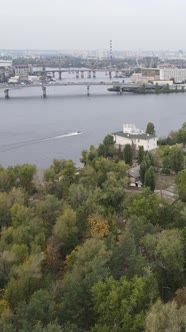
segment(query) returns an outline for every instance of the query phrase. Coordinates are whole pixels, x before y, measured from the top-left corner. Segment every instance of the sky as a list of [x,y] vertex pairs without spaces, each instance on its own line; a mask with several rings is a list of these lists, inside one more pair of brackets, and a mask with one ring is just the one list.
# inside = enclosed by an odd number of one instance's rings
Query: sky
[[186,9],[186,0],[0,0],[0,49],[14,49],[81,50],[108,49],[110,40],[112,39],[113,45],[113,50],[177,50],[181,49],[186,50],[186,21],[185,17]]

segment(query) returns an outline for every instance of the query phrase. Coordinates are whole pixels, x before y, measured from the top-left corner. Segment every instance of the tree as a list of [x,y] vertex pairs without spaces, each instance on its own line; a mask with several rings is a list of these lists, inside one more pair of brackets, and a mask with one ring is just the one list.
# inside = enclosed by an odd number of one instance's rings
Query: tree
[[146,171],[145,176],[144,183],[147,188],[148,186],[151,190],[152,191],[156,190],[155,189],[156,181],[156,176],[155,171],[153,166],[152,166]]
[[52,166],[50,167],[44,171],[44,180],[47,182],[54,181],[56,176],[54,168]]
[[176,174],[184,168],[184,155],[182,150],[176,147],[172,147],[170,151],[169,158],[170,162],[170,166],[171,168]]
[[36,166],[34,165],[24,164],[20,166],[16,166],[18,176],[17,181],[18,184],[27,191],[29,192],[32,188],[33,184],[33,178],[36,173]]
[[106,148],[104,144],[100,144],[98,147],[97,151],[98,157],[105,157],[106,153]]
[[148,231],[152,232],[153,227],[152,224],[148,223],[141,217],[132,217],[126,224],[122,233],[118,238],[117,246],[113,248],[113,255],[111,259],[111,264],[112,274],[117,278],[122,276],[126,276],[128,280],[132,278],[136,275],[140,276],[144,276],[145,272],[149,265],[149,263],[144,255],[143,257],[140,243],[141,239]]
[[[157,276],[160,292],[164,301],[168,299],[174,294],[179,285],[183,283],[184,277],[183,270],[184,272],[184,247],[183,240],[181,232],[177,229],[173,229],[169,230],[164,230],[156,234],[146,234],[142,240],[142,244],[146,254],[146,256],[154,267],[154,271]],[[167,289],[166,293],[163,292],[163,288]]]
[[145,154],[144,149],[144,147],[143,146],[139,146],[138,153],[138,162],[140,165],[143,160]]
[[11,307],[17,307],[19,302],[23,301],[31,296],[32,293],[36,290],[41,287],[40,281],[42,276],[41,271],[41,263],[43,259],[43,255],[41,254],[36,254],[38,255],[33,255],[28,257],[24,262],[23,264],[17,266],[14,272],[14,276],[11,277],[6,287],[4,294],[4,298],[10,303]]
[[150,121],[147,125],[146,130],[146,134],[156,135],[155,134],[155,128],[153,123],[151,122]]
[[103,143],[103,144],[105,148],[105,152],[106,156],[110,157],[114,157],[113,156],[115,152],[114,143],[114,139],[112,135],[108,135],[104,138]]
[[148,153],[144,156],[143,160],[140,165],[140,178],[142,183],[144,184],[145,182],[145,175],[147,171],[150,167],[151,166],[153,166],[154,161],[152,155]]
[[3,169],[0,169],[0,191],[2,192],[6,192],[4,191],[8,192],[11,188],[11,180],[9,175],[7,171]]
[[57,288],[57,295],[58,299],[61,303],[60,309],[58,314],[59,320],[62,324],[69,321],[70,323],[77,324],[84,331],[89,331],[94,319],[93,304],[91,289],[97,282],[103,280],[110,275],[110,271],[108,265],[111,256],[111,252],[107,249],[103,240],[92,238],[86,240],[83,245],[73,252],[71,254],[72,258],[67,266],[67,271],[64,277],[61,287],[61,291]]
[[157,224],[159,223],[160,211],[160,204],[164,205],[164,203],[160,197],[156,194],[151,192],[149,188],[147,188],[141,193],[133,193],[128,196],[125,200],[124,210],[124,214],[125,218],[129,219],[134,216],[140,217],[143,216],[144,220],[151,222],[153,224]]
[[118,179],[117,178],[117,173],[111,172],[110,171],[107,175],[107,178],[104,183],[102,187],[103,187],[102,190],[100,197],[101,202],[107,207],[107,206],[111,206],[112,207],[117,211],[119,211],[121,209],[121,205],[125,195],[125,187],[126,189],[128,183],[128,179],[125,177]]
[[62,159],[61,160],[57,159],[53,159],[53,163],[51,167],[53,168],[56,175],[60,173],[60,171],[63,169],[64,165],[64,161],[66,160]]
[[184,331],[186,327],[186,305],[185,305],[179,309],[177,307],[176,301],[168,302],[164,305],[159,299],[151,308],[147,314],[146,319],[145,326],[145,330],[146,332],[150,332],[175,331]]
[[55,224],[53,229],[53,233],[55,240],[65,256],[71,252],[77,245],[79,241],[78,240],[78,230],[77,226],[76,213],[70,208],[66,208],[61,216],[58,217],[56,224]]
[[125,163],[130,165],[131,166],[133,162],[133,150],[131,145],[130,144],[126,144],[124,148],[123,153]]
[[176,183],[179,196],[180,199],[184,202],[186,202],[186,169],[182,170],[176,177]]
[[59,216],[61,209],[61,204],[59,200],[53,195],[47,195],[44,200],[40,200],[37,205],[36,208],[36,212],[38,216],[39,217],[46,223],[53,224],[56,222],[56,218]]
[[149,273],[145,277],[141,278],[136,276],[129,282],[125,277],[121,277],[119,280],[115,280],[111,277],[106,279],[105,282],[101,281],[96,284],[92,289],[93,297],[95,304],[95,311],[97,315],[97,320],[95,326],[92,330],[94,332],[108,332],[112,331],[117,332],[121,331],[123,332],[127,332],[131,331],[136,332],[144,331],[144,325],[145,311],[149,309],[151,303],[157,296],[157,286],[155,278]]
[[72,183],[69,189],[69,197],[68,199],[73,209],[77,209],[88,197],[89,193],[89,191],[84,185],[80,183],[81,184]]
[[102,216],[97,213],[93,214],[94,215],[89,216],[88,221],[89,231],[91,236],[94,237],[98,238],[102,238],[108,235],[109,231],[109,227],[108,223]]
[[182,307],[183,305],[186,306],[186,287],[181,288],[183,289],[177,289],[176,294],[175,292],[176,297],[175,295],[175,300],[178,306],[178,308]]

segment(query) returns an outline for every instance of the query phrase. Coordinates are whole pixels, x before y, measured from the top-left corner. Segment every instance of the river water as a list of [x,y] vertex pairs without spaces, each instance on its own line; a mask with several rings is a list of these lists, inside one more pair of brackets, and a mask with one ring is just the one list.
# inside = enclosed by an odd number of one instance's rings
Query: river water
[[[121,130],[123,123],[133,123],[138,127],[145,130],[146,125],[149,121],[153,122],[158,136],[165,136],[172,130],[178,129],[186,119],[186,94],[137,95],[127,94],[119,95],[115,93],[108,92],[105,86],[95,86],[90,88],[90,98],[86,94],[86,86],[58,87],[51,86],[47,91],[47,99],[42,98],[42,92],[40,87],[26,88],[10,91],[10,100],[5,100],[3,96],[3,90],[0,90],[0,164],[4,166],[20,164],[25,163],[36,164],[40,170],[49,166],[54,158],[61,159],[72,159],[78,166],[82,149],[89,149],[91,144],[98,146],[105,136],[110,133]],[[78,135],[72,134],[78,131],[83,132]],[[66,76],[65,80],[69,81],[69,77]],[[101,76],[97,79],[101,80]]]

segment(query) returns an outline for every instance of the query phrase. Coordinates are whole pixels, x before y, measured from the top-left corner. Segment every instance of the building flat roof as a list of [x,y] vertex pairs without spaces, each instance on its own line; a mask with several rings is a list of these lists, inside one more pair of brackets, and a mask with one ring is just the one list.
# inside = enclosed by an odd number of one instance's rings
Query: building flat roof
[[136,139],[147,140],[152,139],[158,136],[155,135],[143,133],[136,134],[124,133],[122,132],[124,131],[117,131],[119,132],[115,132],[111,134],[111,135],[123,137],[130,139]]

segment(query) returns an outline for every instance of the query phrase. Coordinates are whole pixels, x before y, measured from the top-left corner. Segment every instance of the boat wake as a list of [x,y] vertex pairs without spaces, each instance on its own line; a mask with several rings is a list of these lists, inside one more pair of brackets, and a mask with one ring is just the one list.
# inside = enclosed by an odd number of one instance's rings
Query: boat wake
[[82,134],[82,132],[78,131],[77,132],[73,132],[57,136],[47,138],[39,140],[38,141],[42,142],[52,140],[59,139],[61,138],[74,136]]
[[44,142],[49,141],[60,139],[67,137],[78,136],[76,135],[80,135],[84,132],[77,131],[76,132],[72,132],[56,136],[40,139],[27,141],[23,141],[15,143],[5,144],[7,145],[1,145],[0,148],[0,152],[6,152],[16,150],[23,147],[32,145],[37,144]]

